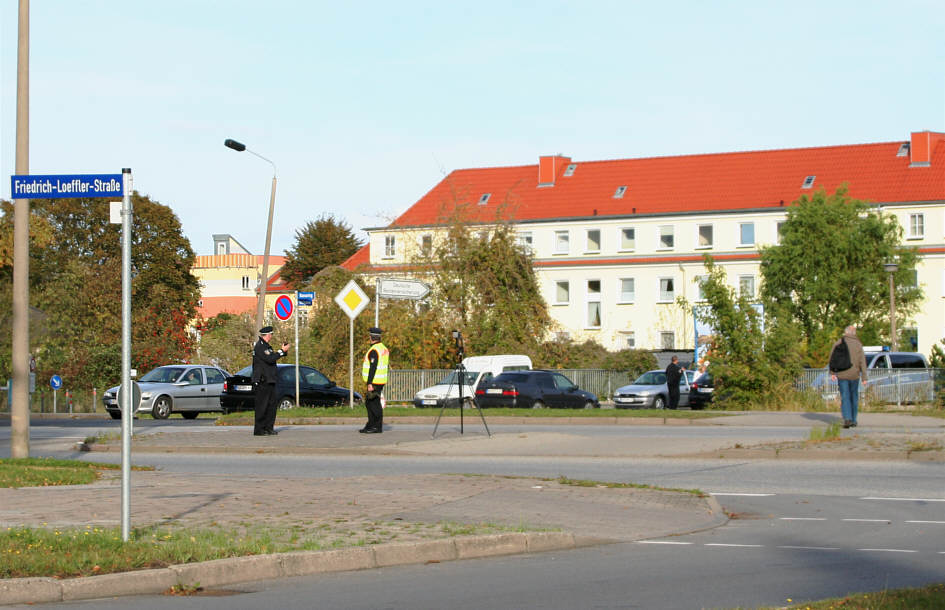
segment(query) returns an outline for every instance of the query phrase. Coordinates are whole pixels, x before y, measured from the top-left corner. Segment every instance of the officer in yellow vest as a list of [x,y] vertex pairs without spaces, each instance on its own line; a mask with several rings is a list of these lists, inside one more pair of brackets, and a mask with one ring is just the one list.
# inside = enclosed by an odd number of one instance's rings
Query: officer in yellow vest
[[358,432],[365,433],[383,433],[383,411],[381,399],[381,394],[388,379],[389,363],[389,350],[381,341],[382,329],[372,326],[369,330],[371,345],[364,357],[362,368],[362,379],[366,384],[365,403],[368,415],[367,425]]

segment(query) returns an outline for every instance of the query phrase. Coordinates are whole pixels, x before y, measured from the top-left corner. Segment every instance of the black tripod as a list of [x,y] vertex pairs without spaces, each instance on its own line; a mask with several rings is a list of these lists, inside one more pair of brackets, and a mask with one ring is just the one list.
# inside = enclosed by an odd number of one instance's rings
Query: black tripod
[[[461,436],[464,432],[463,415],[464,403],[465,399],[463,394],[466,378],[466,370],[463,364],[464,354],[464,348],[462,336],[460,331],[455,330],[451,332],[456,344],[457,362],[454,373],[446,392],[441,409],[436,419],[432,437],[435,438],[439,423],[445,409],[449,400],[450,393],[454,382],[458,384],[458,404],[460,412],[460,430]],[[476,401],[474,396],[470,396],[469,401],[478,411],[488,435],[491,438],[491,434],[481,409]]]

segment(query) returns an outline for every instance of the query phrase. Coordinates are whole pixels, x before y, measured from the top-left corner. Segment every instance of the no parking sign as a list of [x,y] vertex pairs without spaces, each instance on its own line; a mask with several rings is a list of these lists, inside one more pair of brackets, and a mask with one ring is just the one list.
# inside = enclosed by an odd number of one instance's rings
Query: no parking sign
[[286,295],[281,295],[276,299],[275,306],[275,314],[278,319],[282,321],[288,320],[293,315],[294,305],[292,299]]

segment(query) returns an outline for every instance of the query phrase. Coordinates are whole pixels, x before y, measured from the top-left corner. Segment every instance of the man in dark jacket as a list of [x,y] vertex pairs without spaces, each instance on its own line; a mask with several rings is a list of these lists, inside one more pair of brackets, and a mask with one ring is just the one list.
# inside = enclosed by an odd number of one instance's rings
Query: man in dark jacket
[[831,355],[841,342],[845,342],[849,352],[851,367],[831,374],[831,379],[837,381],[841,402],[841,409],[843,420],[843,428],[857,427],[858,402],[859,394],[858,380],[865,386],[867,382],[867,366],[862,343],[857,336],[855,325],[848,325],[841,339],[835,342],[831,351]]
[[668,409],[677,409],[679,400],[679,384],[682,373],[686,368],[679,365],[677,356],[672,356],[671,362],[665,370],[666,380],[669,396],[669,400]]
[[284,342],[279,350],[273,350],[269,342],[272,337],[273,329],[270,325],[259,330],[259,338],[253,348],[252,379],[255,392],[255,415],[254,436],[261,436],[276,435],[274,424],[276,416],[276,406],[278,398],[275,391],[275,387],[277,380],[277,359],[286,356],[290,344]]

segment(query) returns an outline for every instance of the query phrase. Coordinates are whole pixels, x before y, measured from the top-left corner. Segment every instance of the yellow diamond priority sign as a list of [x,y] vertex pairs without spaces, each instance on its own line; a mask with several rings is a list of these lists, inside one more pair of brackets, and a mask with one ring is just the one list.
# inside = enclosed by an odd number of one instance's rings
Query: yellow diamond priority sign
[[370,302],[369,298],[355,281],[351,280],[335,297],[334,300],[338,305],[352,320],[358,316],[361,312]]

